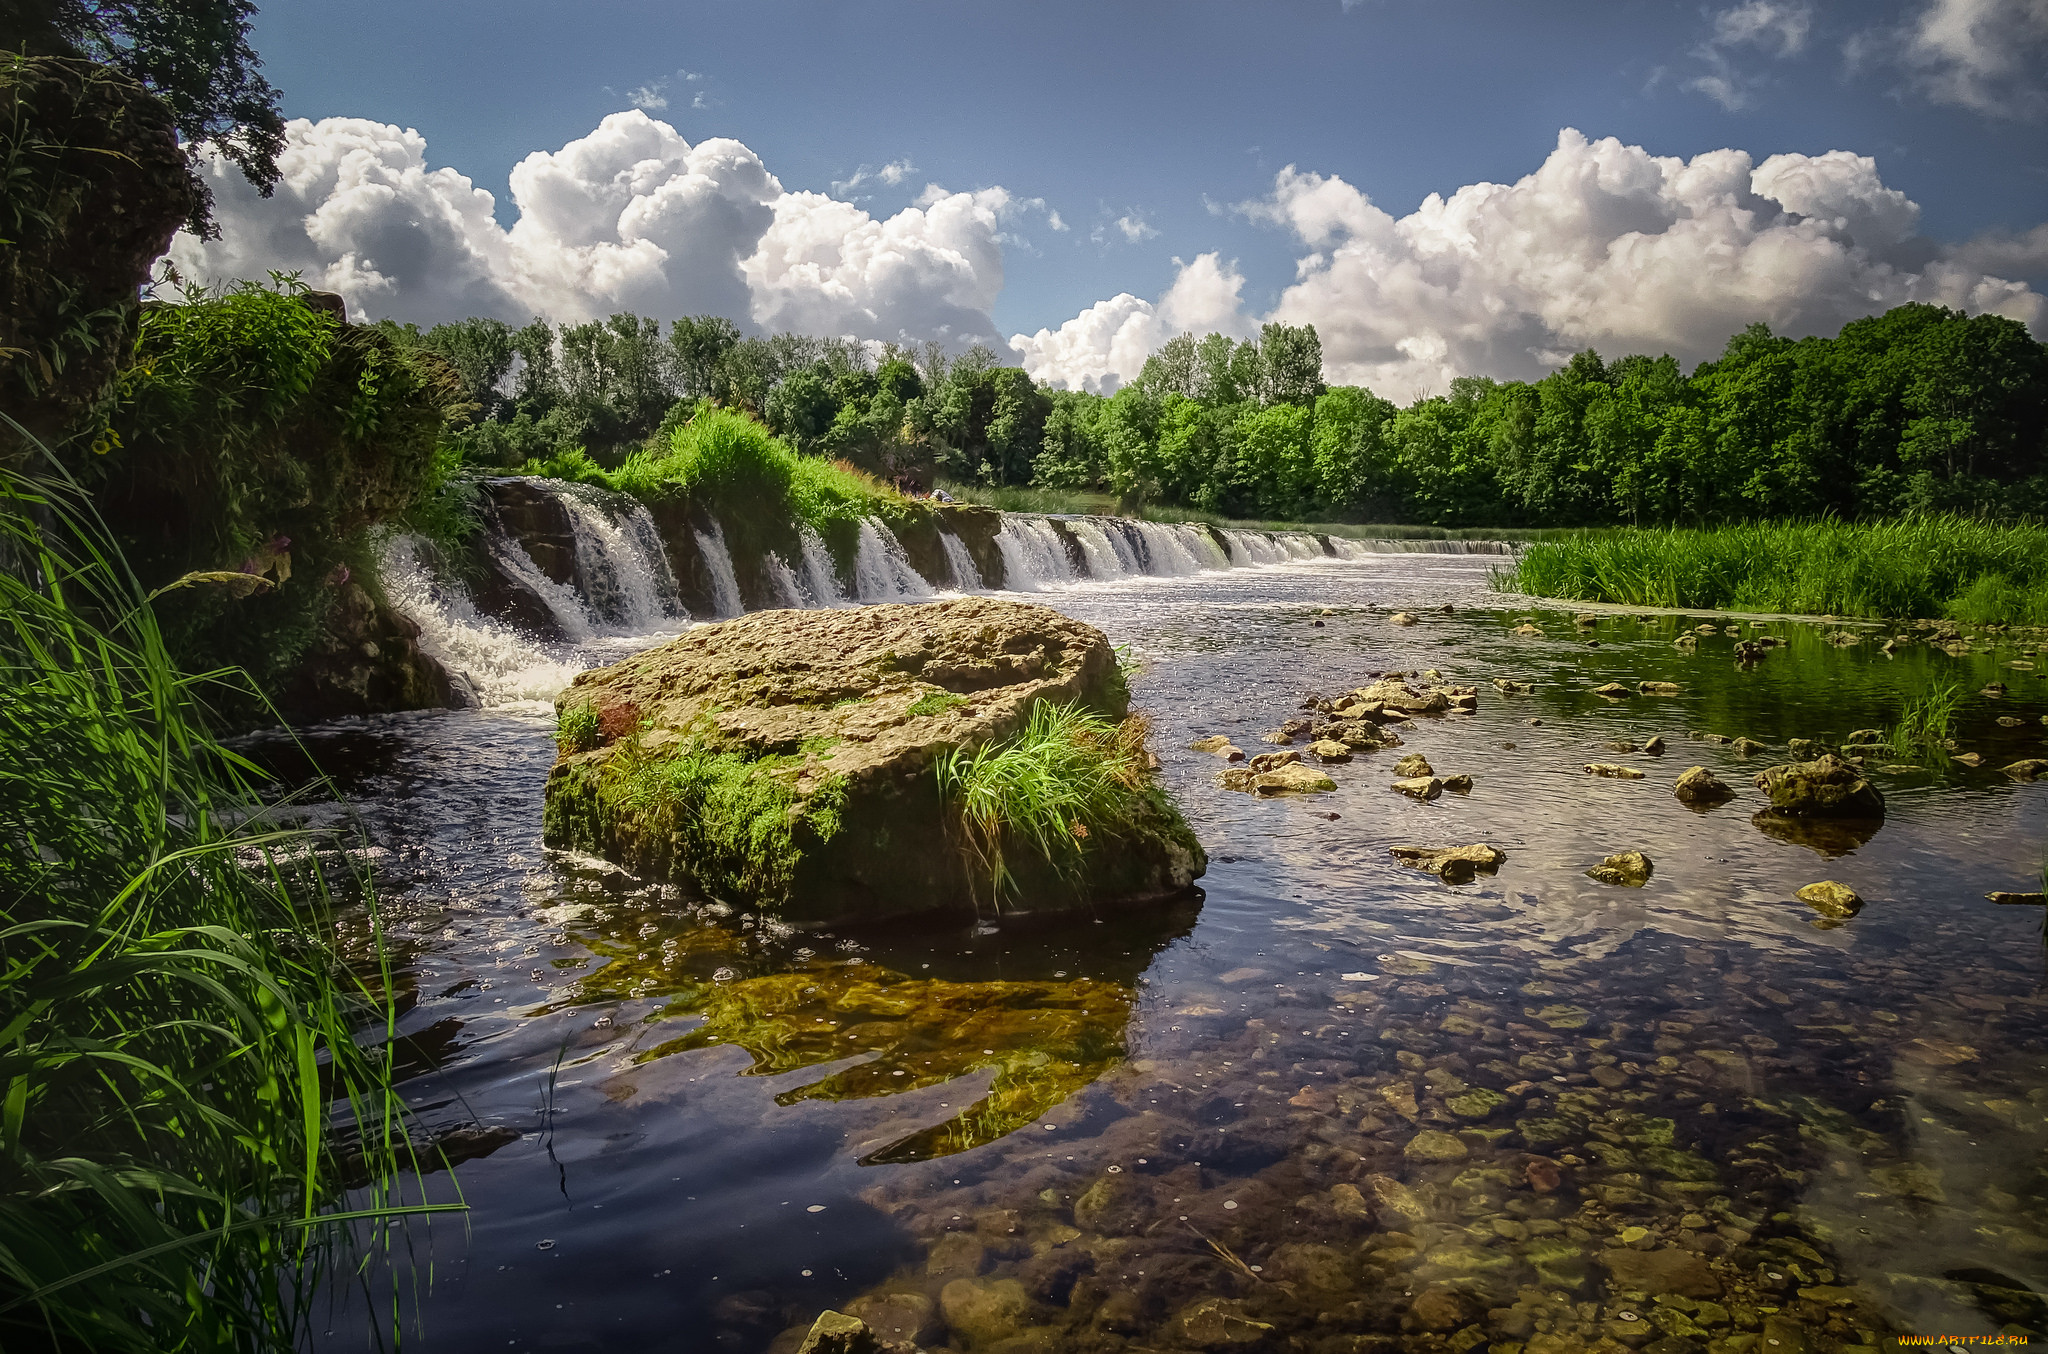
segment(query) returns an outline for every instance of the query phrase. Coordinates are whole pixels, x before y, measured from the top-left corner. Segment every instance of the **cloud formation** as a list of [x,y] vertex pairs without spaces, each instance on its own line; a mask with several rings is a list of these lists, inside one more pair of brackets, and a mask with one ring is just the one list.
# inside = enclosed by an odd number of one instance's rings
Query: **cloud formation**
[[[1290,232],[1301,248],[1294,280],[1265,319],[1317,326],[1331,382],[1359,383],[1403,400],[1419,389],[1444,390],[1454,375],[1537,378],[1578,348],[1672,353],[1689,364],[1717,354],[1729,334],[1759,319],[1786,335],[1832,332],[1847,320],[1914,300],[2006,314],[2048,334],[2048,300],[1992,268],[2038,258],[2048,243],[2040,234],[1980,241],[1945,252],[1917,234],[1918,205],[1882,183],[1873,160],[1839,150],[1818,156],[1780,154],[1756,164],[1746,152],[1722,149],[1683,160],[1566,129],[1540,168],[1514,184],[1479,183],[1427,200],[1398,220],[1342,179],[1286,167],[1268,197],[1237,209]],[[1028,370],[1058,384],[1104,390],[1135,377],[1149,348],[1180,330],[1250,330],[1255,322],[1237,306],[1242,279],[1206,254],[1187,266],[1157,306],[1127,295],[1099,303],[1058,328],[1011,339]]]
[[2048,0],[1928,0],[1926,7],[1900,34],[1900,58],[1919,90],[1933,102],[1963,107],[1992,117],[2034,121],[2048,114],[2048,9]]
[[[208,166],[222,238],[211,242],[180,234],[170,256],[185,276],[202,279],[261,276],[266,270],[298,271],[310,285],[343,294],[352,314],[429,323],[470,315],[577,320],[628,310],[661,317],[715,312],[762,327],[876,339],[996,340],[990,310],[1003,282],[1002,226],[1011,216],[1044,207],[996,188],[961,194],[929,186],[915,205],[884,220],[819,193],[789,193],[746,145],[723,137],[690,144],[672,127],[637,109],[608,116],[589,135],[521,160],[509,177],[517,217],[508,231],[494,220],[494,197],[452,169],[428,169],[426,141],[417,132],[355,118],[289,123],[276,194],[264,200],[218,158]],[[899,161],[875,175],[900,181],[913,167]]]
[[1686,88],[1709,95],[1727,111],[1738,111],[1754,105],[1759,79],[1741,70],[1735,62],[1738,50],[1753,47],[1779,60],[1796,55],[1804,48],[1813,17],[1812,5],[1802,0],[1745,0],[1713,15],[1712,34],[1694,50],[1693,55],[1707,66],[1706,72],[1686,82]]

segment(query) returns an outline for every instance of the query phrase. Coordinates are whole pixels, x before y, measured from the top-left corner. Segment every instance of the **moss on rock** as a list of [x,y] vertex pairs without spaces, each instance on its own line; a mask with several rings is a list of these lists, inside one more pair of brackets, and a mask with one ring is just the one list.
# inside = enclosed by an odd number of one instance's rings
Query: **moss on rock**
[[[968,911],[991,894],[986,867],[934,772],[943,759],[1017,739],[1043,702],[1116,723],[1128,715],[1128,696],[1114,651],[1098,630],[1045,608],[983,597],[824,611],[770,611],[692,630],[669,644],[579,678],[557,702],[576,727],[548,781],[545,836],[550,845],[586,850],[651,877],[689,880],[705,892],[810,924],[874,919],[931,911]],[[1013,848],[1004,859],[1012,883],[1001,906],[1029,912],[1166,896],[1185,890],[1206,866],[1198,841],[1148,772],[1108,825],[1080,823],[1078,856]],[[1090,826],[1110,826],[1101,843],[1087,841]]]

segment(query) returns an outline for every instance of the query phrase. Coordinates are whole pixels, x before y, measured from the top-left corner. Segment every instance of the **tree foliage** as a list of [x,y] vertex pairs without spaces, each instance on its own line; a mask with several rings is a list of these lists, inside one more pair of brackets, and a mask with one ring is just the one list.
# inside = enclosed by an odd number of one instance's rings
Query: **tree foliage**
[[[276,162],[285,138],[279,93],[260,73],[260,62],[249,42],[250,22],[257,9],[251,0],[21,0],[16,19],[21,28],[17,40],[36,54],[79,55],[119,71],[152,92],[170,108],[181,139],[192,147],[206,143],[217,150],[267,197],[280,177]],[[188,225],[201,234],[214,234],[203,184]]]

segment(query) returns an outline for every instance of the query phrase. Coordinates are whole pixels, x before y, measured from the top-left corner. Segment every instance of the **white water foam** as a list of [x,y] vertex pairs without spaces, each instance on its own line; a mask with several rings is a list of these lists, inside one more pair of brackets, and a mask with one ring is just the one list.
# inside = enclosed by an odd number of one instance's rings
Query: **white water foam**
[[630,500],[615,504],[599,500],[594,492],[562,485],[551,492],[569,516],[576,550],[578,579],[584,604],[605,628],[615,633],[642,634],[671,624],[683,614],[675,583],[654,525],[644,506]]
[[812,606],[836,607],[848,605],[848,600],[839,582],[837,567],[825,542],[816,530],[807,524],[799,524],[798,533],[801,544],[802,577]]
[[380,578],[392,606],[419,626],[421,648],[439,663],[477,704],[488,707],[531,705],[550,701],[586,665],[561,661],[507,625],[480,615],[460,588],[440,580],[426,560],[431,548],[412,535],[397,535],[385,543],[380,557]]
[[1047,520],[1036,517],[1006,514],[995,540],[1004,562],[1005,588],[1015,591],[1034,591],[1071,584],[1078,579],[1063,539]]

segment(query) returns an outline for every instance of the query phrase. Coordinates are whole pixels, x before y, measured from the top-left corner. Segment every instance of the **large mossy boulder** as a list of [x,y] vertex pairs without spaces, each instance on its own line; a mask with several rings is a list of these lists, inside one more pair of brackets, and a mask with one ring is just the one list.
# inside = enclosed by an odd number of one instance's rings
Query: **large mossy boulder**
[[1101,632],[1048,608],[971,596],[926,604],[758,612],[689,632],[615,666],[582,674],[558,699],[562,752],[546,787],[546,841],[609,859],[643,876],[689,882],[703,893],[807,924],[838,924],[933,912],[1046,911],[1165,898],[1185,891],[1206,867],[1201,847],[1165,792],[1145,772],[1098,822],[1075,819],[1052,848],[1022,832],[1002,846],[1003,882],[991,877],[986,840],[974,837],[957,796],[942,792],[938,768],[950,756],[1015,746],[1048,707],[1084,712],[1098,728],[1114,728],[1128,717],[1128,694],[1116,655]]

